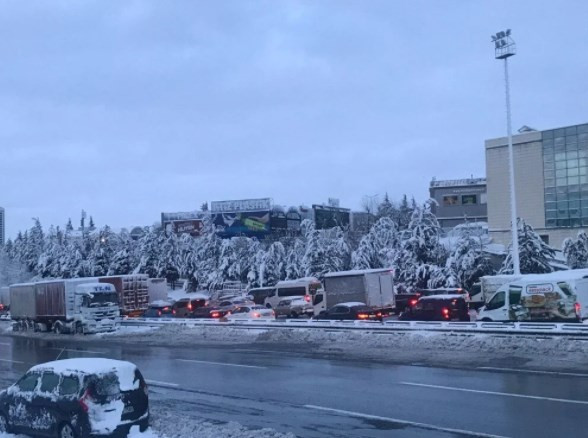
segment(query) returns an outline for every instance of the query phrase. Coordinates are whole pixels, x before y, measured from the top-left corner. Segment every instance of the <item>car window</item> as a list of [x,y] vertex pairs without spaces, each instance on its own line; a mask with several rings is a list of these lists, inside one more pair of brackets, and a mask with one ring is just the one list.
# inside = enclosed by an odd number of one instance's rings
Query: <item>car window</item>
[[36,387],[38,382],[39,375],[37,374],[26,374],[17,384],[17,386],[19,390],[25,392],[29,392],[33,391]]
[[511,287],[509,290],[509,299],[510,305],[518,305],[520,304],[522,288],[520,287]]
[[43,393],[51,393],[55,392],[58,386],[60,378],[57,374],[51,372],[47,372],[42,375],[40,388],[39,391]]
[[176,307],[179,308],[186,308],[188,306],[188,302],[186,301],[180,301],[176,303]]
[[224,301],[220,303],[219,306],[229,306],[233,305],[233,303],[229,301]]
[[321,294],[319,295],[315,295],[313,302],[314,305],[320,304],[323,300],[323,295]]
[[113,373],[110,373],[99,376],[95,376],[91,378],[91,382],[90,386],[95,393],[100,396],[110,396],[118,394],[120,391],[119,387],[119,383],[117,375]]
[[286,306],[290,305],[291,300],[284,300],[279,302],[278,306]]
[[343,314],[351,312],[349,311],[351,310],[347,307],[343,306],[337,306],[332,309],[332,313]]
[[305,295],[306,293],[306,288],[304,287],[294,287],[290,288],[282,288],[278,289],[278,295],[281,296],[296,296]]
[[64,376],[59,386],[59,395],[64,396],[77,395],[79,392],[79,379],[75,376]]
[[565,282],[558,282],[557,284],[565,295],[569,296],[573,295],[573,293],[569,285]]

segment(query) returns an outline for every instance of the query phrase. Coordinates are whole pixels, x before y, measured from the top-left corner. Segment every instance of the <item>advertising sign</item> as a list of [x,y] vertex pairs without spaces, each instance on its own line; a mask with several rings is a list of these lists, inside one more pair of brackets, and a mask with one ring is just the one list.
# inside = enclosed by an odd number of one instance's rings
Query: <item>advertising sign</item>
[[184,212],[166,213],[161,213],[161,220],[162,224],[174,221],[183,221],[187,220],[200,219],[202,214],[201,212],[193,211],[188,212]]
[[248,212],[243,212],[221,213],[213,214],[213,221],[218,230],[217,234],[222,237],[245,236],[262,236],[271,232],[270,219],[270,211],[264,211],[254,212],[250,211]]
[[211,201],[211,213],[229,213],[267,211],[271,210],[271,198],[262,198],[258,199],[237,200],[221,201]]
[[319,205],[313,205],[315,225],[317,229],[325,229],[332,228],[337,226],[344,227],[348,226],[350,222],[350,210],[342,208],[330,207]]
[[188,220],[186,221],[173,221],[172,224],[173,232],[177,234],[185,234],[183,233],[189,234],[193,236],[199,236],[203,227],[203,223],[202,220]]
[[528,294],[543,294],[547,293],[555,291],[554,290],[554,288],[552,284],[548,283],[544,284],[529,284],[526,289]]

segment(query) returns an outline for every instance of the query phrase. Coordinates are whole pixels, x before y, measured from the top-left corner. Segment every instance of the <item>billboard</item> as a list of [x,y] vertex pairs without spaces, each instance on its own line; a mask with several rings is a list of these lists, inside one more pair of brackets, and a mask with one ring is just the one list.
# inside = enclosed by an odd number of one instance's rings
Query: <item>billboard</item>
[[350,220],[350,209],[332,207],[321,205],[313,205],[314,217],[315,225],[317,229],[326,229],[336,227],[336,226],[345,227],[349,226]]
[[172,223],[172,228],[174,233],[179,234],[185,234],[183,233],[189,234],[193,236],[200,236],[203,226],[203,222],[199,219],[194,219],[196,220],[174,221]]
[[217,234],[221,237],[232,237],[237,236],[262,237],[271,232],[270,215],[270,210],[265,211],[246,211],[240,212],[218,213],[212,215],[214,224],[217,228]]
[[192,211],[188,212],[161,213],[161,221],[162,225],[174,221],[181,221],[197,219],[201,219],[203,213],[196,211]]
[[246,213],[259,211],[264,212],[269,212],[271,209],[271,198],[262,198],[258,199],[235,200],[225,201],[211,201],[211,213],[235,213],[242,212]]

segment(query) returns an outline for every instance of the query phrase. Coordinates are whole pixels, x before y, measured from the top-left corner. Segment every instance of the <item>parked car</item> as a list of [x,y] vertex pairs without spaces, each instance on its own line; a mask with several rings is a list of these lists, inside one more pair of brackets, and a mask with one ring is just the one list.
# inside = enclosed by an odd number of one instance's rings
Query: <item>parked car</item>
[[35,366],[13,385],[0,393],[0,435],[7,433],[48,436],[62,438],[101,436],[127,436],[132,426],[139,426],[141,431],[146,430],[149,424],[148,391],[145,381],[136,366],[129,362],[98,358],[84,358],[55,361]]
[[228,320],[251,319],[251,320],[270,319],[275,319],[275,315],[274,311],[263,306],[255,305],[251,306],[242,306],[237,308],[225,317]]
[[150,304],[148,309],[143,313],[142,317],[147,318],[172,318],[175,316],[176,312],[173,307],[173,303],[163,302],[155,302]]
[[435,289],[417,289],[415,292],[421,296],[426,296],[449,295],[460,295],[464,298],[466,302],[470,302],[471,298],[469,293],[466,289],[460,288],[439,288]]
[[209,318],[216,319],[221,318],[229,314],[230,312],[228,309],[217,306],[205,306],[195,309],[192,313],[192,318]]
[[421,294],[417,292],[418,293],[397,293],[395,296],[395,312],[393,313],[399,314],[406,310],[409,307],[416,305]]
[[340,303],[333,307],[325,311],[321,311],[314,319],[321,320],[353,320],[376,321],[381,320],[382,316],[381,312],[376,311],[364,303],[358,302],[350,302],[348,303]]
[[433,321],[450,321],[454,320],[463,321],[470,321],[469,308],[468,302],[462,294],[454,295],[432,295],[419,298],[417,304],[406,308],[404,312],[400,314],[399,319],[404,320]]
[[292,297],[294,298],[281,300],[276,307],[275,310],[276,317],[284,316],[291,318],[297,318],[303,316],[312,317],[314,314],[314,306],[310,303],[306,301],[303,297]]

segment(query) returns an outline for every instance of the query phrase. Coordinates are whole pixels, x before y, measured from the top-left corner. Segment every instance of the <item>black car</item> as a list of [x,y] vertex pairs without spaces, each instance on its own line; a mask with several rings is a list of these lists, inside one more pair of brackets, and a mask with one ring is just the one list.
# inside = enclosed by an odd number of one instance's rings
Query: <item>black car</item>
[[0,434],[9,433],[64,438],[99,436],[127,437],[131,427],[136,426],[142,431],[148,429],[149,421],[148,392],[146,384],[141,374],[134,364],[129,362],[98,358],[85,358],[55,361],[33,367],[16,383],[0,393]]
[[192,318],[207,318],[218,319],[223,317],[230,313],[228,309],[217,306],[202,306],[204,307],[199,307],[192,312]]
[[321,320],[354,320],[375,321],[382,320],[382,313],[377,311],[362,303],[355,303],[341,303],[325,311],[319,312],[321,313],[312,319]]
[[171,318],[175,317],[176,311],[171,303],[165,303],[152,303],[147,310],[143,313],[142,318]]
[[408,307],[400,314],[399,319],[404,320],[433,321],[450,321],[454,320],[463,321],[470,321],[469,308],[468,303],[461,293],[458,295],[433,295],[419,298],[418,302],[413,306]]

